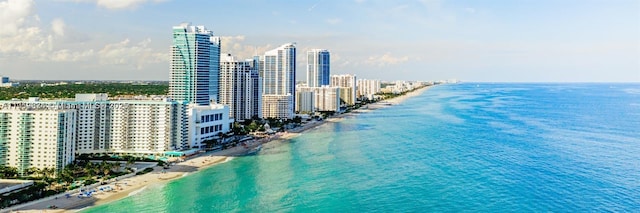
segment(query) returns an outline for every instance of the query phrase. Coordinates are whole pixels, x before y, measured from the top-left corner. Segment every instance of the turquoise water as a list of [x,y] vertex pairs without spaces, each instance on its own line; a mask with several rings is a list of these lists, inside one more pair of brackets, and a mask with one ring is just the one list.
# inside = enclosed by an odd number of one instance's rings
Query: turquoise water
[[164,185],[151,186],[137,194],[110,204],[89,209],[84,212],[426,212],[458,211],[507,212],[586,212],[598,211],[638,212],[640,208],[640,84],[478,84],[465,83],[438,86],[399,105],[351,116],[338,122],[328,123],[289,141],[268,143],[258,155],[241,157]]

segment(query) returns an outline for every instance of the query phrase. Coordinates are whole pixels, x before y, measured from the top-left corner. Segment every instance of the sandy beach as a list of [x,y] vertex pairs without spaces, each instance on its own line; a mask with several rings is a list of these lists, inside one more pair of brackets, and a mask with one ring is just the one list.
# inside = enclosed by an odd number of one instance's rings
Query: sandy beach
[[[232,160],[236,156],[240,156],[246,154],[251,150],[265,143],[275,140],[291,139],[299,135],[303,132],[321,125],[327,122],[337,122],[350,114],[341,114],[322,121],[312,121],[302,126],[288,131],[284,133],[280,133],[264,138],[248,142],[245,146],[238,146],[220,151],[203,153],[189,158],[172,166],[168,170],[158,166],[154,166],[152,172],[142,175],[137,175],[114,182],[108,184],[100,187],[108,186],[114,190],[108,191],[102,191],[98,190],[89,197],[79,198],[77,192],[66,196],[58,196],[57,198],[40,200],[6,209],[0,210],[1,212],[75,212],[84,208],[112,202],[143,191],[146,187],[159,184],[164,184],[169,181],[182,177],[190,173],[196,172],[209,167]],[[425,87],[420,89],[395,98],[368,105],[368,109],[360,110],[361,112],[384,107],[401,103],[407,99],[421,94],[431,87]],[[54,209],[50,208],[52,206],[58,207]]]

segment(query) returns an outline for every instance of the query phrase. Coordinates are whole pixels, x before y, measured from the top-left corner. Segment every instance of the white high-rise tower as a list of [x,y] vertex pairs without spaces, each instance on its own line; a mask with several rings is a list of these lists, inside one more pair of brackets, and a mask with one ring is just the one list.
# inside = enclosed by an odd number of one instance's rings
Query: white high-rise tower
[[262,106],[263,116],[267,118],[271,117],[276,118],[293,118],[295,102],[294,97],[295,93],[296,65],[296,48],[295,43],[288,43],[277,48],[266,52],[264,56],[264,60],[261,68],[263,80],[263,104]]
[[255,116],[261,117],[260,104],[261,106],[261,87],[262,83],[259,79],[257,63],[254,58],[242,61],[237,60],[230,54],[225,54],[221,57],[220,78],[220,103],[230,107],[230,115],[237,120],[249,119]]

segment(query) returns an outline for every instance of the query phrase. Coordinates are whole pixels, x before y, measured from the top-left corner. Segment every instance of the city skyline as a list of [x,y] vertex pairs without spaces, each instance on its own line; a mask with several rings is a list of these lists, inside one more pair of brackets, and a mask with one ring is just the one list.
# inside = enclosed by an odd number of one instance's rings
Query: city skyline
[[[409,79],[428,80],[443,80],[454,78],[465,81],[550,82],[635,82],[640,81],[640,22],[637,15],[640,5],[638,1],[535,1],[513,2],[435,1],[373,1],[367,0],[345,1],[287,2],[238,1],[221,3],[202,1],[186,4],[173,0],[124,1],[70,0],[33,1],[0,0],[0,10],[5,15],[0,18],[0,74],[19,80],[168,80],[171,38],[165,34],[167,28],[185,21],[206,26],[222,39],[222,50],[242,58],[249,58],[288,42],[296,42],[298,47],[297,80],[305,80],[305,61],[301,61],[308,50],[317,48],[328,49],[332,52],[332,74],[352,73],[368,79],[395,80]],[[237,16],[221,13],[209,13],[210,7],[220,11],[242,10],[245,15]]]

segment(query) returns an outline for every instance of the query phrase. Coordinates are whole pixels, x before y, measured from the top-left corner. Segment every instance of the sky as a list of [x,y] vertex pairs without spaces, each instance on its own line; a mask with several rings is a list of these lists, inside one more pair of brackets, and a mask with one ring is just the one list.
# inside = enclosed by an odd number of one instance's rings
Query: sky
[[0,75],[19,80],[169,80],[169,53],[172,27],[184,22],[205,26],[223,39],[222,51],[240,58],[249,58],[289,42],[297,42],[297,80],[306,78],[306,50],[319,48],[331,51],[331,74],[356,74],[358,78],[389,80],[441,80],[454,79],[478,82],[640,82],[640,0],[520,0],[514,1],[492,0],[483,1],[447,0],[312,0],[306,1],[252,0],[0,0]]

